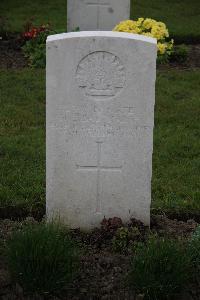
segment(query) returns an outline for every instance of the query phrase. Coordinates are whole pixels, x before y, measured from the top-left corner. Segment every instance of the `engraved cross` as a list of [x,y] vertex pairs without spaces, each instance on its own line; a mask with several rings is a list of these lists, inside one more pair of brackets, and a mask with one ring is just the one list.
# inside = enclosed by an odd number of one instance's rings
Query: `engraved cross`
[[96,29],[99,30],[100,24],[100,17],[101,9],[104,7],[109,7],[110,5],[109,3],[101,0],[95,0],[97,1],[92,0],[91,1],[87,1],[86,4],[87,6],[92,7],[96,7],[97,11],[97,18]]
[[95,171],[97,172],[96,191],[96,213],[100,213],[101,211],[101,204],[100,185],[100,175],[101,171],[114,171],[121,172],[122,166],[115,166],[117,167],[111,166],[104,166],[101,164],[101,160],[102,144],[104,142],[98,141],[97,142],[97,163],[94,165],[77,165],[77,169],[81,171]]

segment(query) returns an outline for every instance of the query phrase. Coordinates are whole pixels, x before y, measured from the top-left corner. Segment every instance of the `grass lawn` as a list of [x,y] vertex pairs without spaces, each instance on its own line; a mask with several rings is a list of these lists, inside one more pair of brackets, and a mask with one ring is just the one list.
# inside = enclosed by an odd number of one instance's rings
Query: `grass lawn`
[[1,93],[0,102],[1,107],[0,114],[0,159],[1,163],[0,172],[0,202],[1,206],[13,204],[27,203],[31,205],[36,202],[44,201],[45,195],[45,134],[44,130],[45,124],[45,82],[44,71],[34,71],[29,69],[21,71],[11,71],[0,70],[0,89]]
[[22,32],[24,24],[32,18],[34,19],[34,24],[39,25],[49,23],[53,26],[53,29],[65,31],[67,22],[67,0],[50,0],[46,1],[42,0],[0,0],[0,15],[8,18],[10,25],[10,30],[13,31]]
[[[141,17],[147,17],[154,18],[158,20],[166,22],[172,36],[174,36],[176,41],[185,41],[189,42],[195,39],[200,40],[200,7],[199,0],[145,0],[132,0],[132,11],[131,16],[132,18]],[[32,1],[28,0],[0,0],[0,15],[8,18],[10,23],[10,31],[21,31],[25,22],[31,18],[34,17],[36,24],[43,24],[49,22],[51,23],[54,29],[65,31],[66,25],[66,6],[67,0],[50,0],[46,1],[36,0]]]
[[154,138],[153,175],[152,187],[153,207],[168,208],[179,208],[200,209],[200,183],[199,179],[200,173],[200,124],[199,120],[200,112],[200,70],[196,71],[171,71],[158,73],[156,91],[155,125]]
[[199,0],[141,0],[133,0],[132,11],[132,18],[143,17],[150,17],[160,21],[165,22],[169,30],[170,36],[174,36],[175,42],[192,42],[196,39],[200,42],[200,4]]
[[[157,84],[156,107],[154,141],[153,174],[152,189],[153,207],[164,209],[200,209],[200,190],[199,181],[200,159],[199,155],[200,143],[200,127],[199,123],[200,107],[200,71],[159,71],[157,78]],[[45,72],[41,70],[22,69],[17,71],[9,70],[0,70],[0,88],[1,92],[0,103],[1,107],[0,114],[0,206],[25,204],[31,206],[39,202],[44,203],[45,199]]]

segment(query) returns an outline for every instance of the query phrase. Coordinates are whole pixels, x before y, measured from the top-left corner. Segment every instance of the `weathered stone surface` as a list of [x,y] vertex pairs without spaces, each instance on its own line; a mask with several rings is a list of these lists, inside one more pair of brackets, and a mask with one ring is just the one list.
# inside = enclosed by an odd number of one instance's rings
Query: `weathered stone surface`
[[67,9],[67,20],[68,20],[67,24],[68,32],[73,31],[77,28],[81,30],[112,30],[115,25],[121,21],[125,20],[130,18],[130,0],[68,0]]
[[115,32],[78,32],[49,36],[47,42],[47,217],[59,217],[72,227],[79,227],[87,229],[97,226],[103,218],[118,217],[127,222],[132,217],[139,219],[148,225],[150,220],[151,184],[153,140],[155,88],[156,68],[156,40],[139,35]]

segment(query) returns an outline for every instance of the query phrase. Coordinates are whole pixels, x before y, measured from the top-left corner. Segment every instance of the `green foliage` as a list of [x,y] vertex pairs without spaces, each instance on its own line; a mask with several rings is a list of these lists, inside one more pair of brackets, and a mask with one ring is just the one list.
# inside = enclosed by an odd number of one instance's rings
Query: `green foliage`
[[172,49],[169,54],[168,52],[167,52],[161,55],[158,55],[157,58],[157,63],[160,64],[167,64],[168,63],[170,59]]
[[175,46],[169,58],[171,60],[169,61],[175,62],[179,62],[181,63],[186,61],[188,57],[188,48],[185,44],[181,45]]
[[197,276],[198,279],[200,275],[200,225],[199,225],[192,236],[191,240],[189,242],[188,252],[191,257],[194,270],[196,271],[195,273]]
[[78,253],[77,248],[74,243],[69,237],[65,229],[62,225],[54,223],[45,224],[41,223],[36,225],[29,225],[20,231],[16,231],[8,242],[7,247],[9,267],[14,280],[20,284],[28,293],[48,293],[62,288],[72,280],[77,270],[78,264]]
[[48,35],[55,34],[55,32],[51,30],[45,30],[44,32],[40,32],[36,37],[29,40],[28,40],[22,48],[26,57],[29,59],[30,65],[31,66],[35,68],[45,68],[46,64],[46,40]]
[[119,228],[118,228],[112,240],[112,245],[113,249],[115,252],[124,253],[126,252],[130,242],[131,240],[132,242],[136,240],[140,237],[140,233],[137,227],[131,227],[129,228],[125,227],[121,227]]
[[145,295],[143,299],[154,300],[164,300],[182,291],[188,283],[190,271],[190,260],[179,241],[176,241],[152,236],[148,241],[146,245],[141,243],[140,242],[136,248],[131,267],[131,271],[128,278],[128,282],[131,288],[134,288],[137,292]]

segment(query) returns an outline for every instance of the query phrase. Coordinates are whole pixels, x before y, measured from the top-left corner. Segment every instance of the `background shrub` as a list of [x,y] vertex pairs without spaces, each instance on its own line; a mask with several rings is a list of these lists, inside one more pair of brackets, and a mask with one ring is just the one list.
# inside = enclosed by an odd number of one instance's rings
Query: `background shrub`
[[117,229],[115,234],[112,240],[112,247],[115,252],[122,253],[127,253],[129,246],[131,246],[136,242],[141,239],[141,235],[139,229],[136,227],[131,227],[129,228],[125,227],[121,227]]
[[175,46],[170,56],[170,61],[173,62],[177,62],[182,63],[186,61],[188,57],[189,53],[188,48],[186,45],[182,44],[182,45]]
[[145,294],[144,299],[156,300],[160,299],[164,300],[182,291],[187,284],[190,276],[190,260],[183,248],[180,242],[162,238],[151,237],[146,244],[139,243],[136,248],[131,267],[131,271],[128,278],[129,285],[139,293]]
[[198,279],[200,275],[200,226],[198,226],[196,230],[192,236],[192,237],[189,243],[188,251],[188,255],[192,256],[191,257],[192,262],[194,271],[195,271],[194,274]]
[[34,293],[48,293],[60,289],[72,280],[78,267],[78,250],[74,243],[70,238],[63,226],[57,224],[51,223],[49,224],[45,224],[29,225],[20,231],[14,233],[8,243],[8,261],[10,270],[14,280],[20,284],[27,292]]
[[49,26],[47,25],[43,25],[39,27],[33,27],[31,23],[30,27],[27,31],[23,33],[23,38],[27,39],[26,40],[25,44],[22,48],[24,52],[24,55],[28,58],[30,65],[31,66],[35,68],[45,68],[46,64],[46,40],[48,36],[56,33],[55,31],[51,30]]

